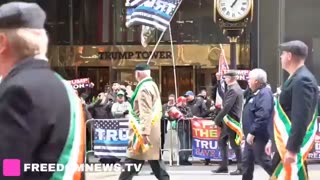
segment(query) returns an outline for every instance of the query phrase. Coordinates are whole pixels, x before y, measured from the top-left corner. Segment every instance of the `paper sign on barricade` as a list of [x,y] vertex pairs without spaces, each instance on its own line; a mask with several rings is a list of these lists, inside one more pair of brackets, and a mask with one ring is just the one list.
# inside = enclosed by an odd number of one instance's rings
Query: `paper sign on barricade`
[[94,139],[93,144],[94,154],[96,157],[105,158],[111,157],[122,158],[126,157],[126,153],[129,141],[129,119],[95,119],[93,125],[94,123]]
[[[221,131],[220,128],[215,125],[214,125],[212,120],[200,119],[195,118],[191,120],[192,128],[192,156],[195,157],[199,158],[217,160],[221,160],[221,157],[218,145],[219,136]],[[229,149],[228,151],[229,155],[229,159],[234,160],[235,160],[235,155],[233,151],[229,145]]]
[[318,116],[317,127],[317,131],[315,139],[314,147],[310,153],[309,152],[308,159],[311,160],[320,160],[320,119]]

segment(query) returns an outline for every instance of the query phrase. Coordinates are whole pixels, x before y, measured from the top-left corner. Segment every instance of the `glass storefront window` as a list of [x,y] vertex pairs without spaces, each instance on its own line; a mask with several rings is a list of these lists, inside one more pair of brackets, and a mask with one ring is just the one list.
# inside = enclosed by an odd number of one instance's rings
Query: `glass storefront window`
[[[136,79],[135,78],[134,69],[115,69],[117,70],[112,70],[115,72],[116,76],[116,81],[120,83],[126,83],[132,86],[133,90],[136,87],[137,83]],[[151,77],[154,79],[155,83],[159,85],[159,70],[153,70],[152,68],[151,73]]]
[[104,92],[109,85],[110,88],[109,81],[109,67],[81,67],[79,68],[78,69],[78,78],[90,78],[90,81],[94,83],[95,85],[93,89],[92,90],[93,94],[96,95],[101,92]]

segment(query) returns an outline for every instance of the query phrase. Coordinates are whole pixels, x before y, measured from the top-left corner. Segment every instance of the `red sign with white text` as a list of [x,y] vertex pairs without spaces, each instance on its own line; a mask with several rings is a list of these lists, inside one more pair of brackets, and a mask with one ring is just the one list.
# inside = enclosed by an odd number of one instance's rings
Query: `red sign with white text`
[[83,78],[79,79],[74,79],[69,81],[73,87],[75,89],[79,89],[83,88],[90,87],[90,79],[88,78]]

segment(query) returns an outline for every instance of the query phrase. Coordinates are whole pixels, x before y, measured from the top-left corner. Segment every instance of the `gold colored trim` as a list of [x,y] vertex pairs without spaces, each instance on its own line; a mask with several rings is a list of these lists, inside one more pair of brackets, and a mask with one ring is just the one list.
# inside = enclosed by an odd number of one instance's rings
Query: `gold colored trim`
[[159,82],[158,87],[161,94],[162,92],[162,84],[161,86],[162,82],[162,69],[163,71],[162,66],[160,66],[159,71],[158,77],[159,75],[158,79],[159,77]]
[[[226,32],[230,30],[241,30],[236,28],[231,29],[233,28],[228,29],[230,28],[227,29],[223,29],[223,34],[226,35]],[[244,30],[242,27],[240,34],[240,36],[235,36],[238,38],[243,34]],[[229,36],[228,37],[229,39]]]
[[219,1],[220,1],[222,0],[217,0],[217,4],[216,7],[217,11],[220,15],[224,19],[228,21],[233,22],[239,21],[245,18],[250,12],[252,8],[253,4],[253,0],[249,0],[248,3],[249,1],[249,7],[245,14],[246,15],[244,15],[239,18],[233,19],[231,17],[231,19],[224,16],[222,12],[220,10],[220,5]]
[[217,19],[216,15],[217,11],[216,10],[216,6],[217,2],[216,1],[218,0],[214,0],[213,11],[213,16],[215,24],[217,21],[216,17]]
[[254,15],[254,4],[253,0],[251,0],[252,2],[251,9],[251,13],[250,22],[252,23]]
[[[134,71],[136,69],[134,67],[130,66],[122,66],[116,67],[118,66],[111,66],[113,67],[109,66],[114,70],[130,70]],[[159,70],[160,68],[160,66],[150,66],[150,69],[153,70]]]
[[230,43],[237,43],[239,36],[235,37],[228,37]]

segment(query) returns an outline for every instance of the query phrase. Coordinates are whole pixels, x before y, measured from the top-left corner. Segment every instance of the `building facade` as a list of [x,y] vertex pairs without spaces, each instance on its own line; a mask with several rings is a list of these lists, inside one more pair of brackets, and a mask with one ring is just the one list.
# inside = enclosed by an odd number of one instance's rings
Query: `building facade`
[[[133,71],[135,64],[147,61],[161,32],[156,32],[154,39],[147,48],[142,48],[140,40],[140,27],[126,28],[125,1],[105,0],[88,0],[70,1],[60,0],[41,2],[37,1],[45,9],[49,8],[47,28],[51,40],[50,49],[48,54],[52,68],[62,75],[67,79],[82,78],[89,77],[96,85],[96,91],[102,91],[106,84],[110,84],[115,81],[122,82],[135,83]],[[227,60],[229,60],[230,48],[228,39],[223,35],[221,29],[213,22],[213,0],[184,0],[182,4],[171,23],[174,46],[172,54],[171,49],[169,32],[166,32],[151,61],[153,77],[159,85],[163,97],[167,97],[170,93],[174,93],[173,56],[177,65],[176,70],[178,86],[178,94],[181,95],[188,90],[198,91],[205,87],[209,92],[216,82],[215,73],[219,70],[217,69],[220,52],[220,44],[222,44],[226,52]],[[252,65],[250,56],[251,31],[249,27],[243,34],[237,47],[237,68],[242,69],[250,69]]]
[[320,22],[318,19],[320,16],[320,1],[314,0],[305,0],[301,1],[297,0],[275,0],[261,1],[256,0],[256,8],[257,23],[255,27],[253,27],[253,32],[258,32],[254,36],[256,46],[252,46],[252,58],[258,60],[255,66],[263,68],[267,70],[273,89],[277,86],[281,86],[288,75],[281,69],[280,60],[280,53],[277,46],[282,42],[292,40],[303,40],[309,47],[309,55],[306,62],[307,67],[312,71],[319,83],[320,81],[320,35]]
[[[45,9],[48,14],[46,28],[50,37],[50,51],[48,55],[53,69],[62,74],[65,78],[70,79],[88,76],[97,84],[97,88],[101,90],[105,84],[109,84],[114,81],[133,81],[131,72],[135,64],[146,60],[156,41],[154,40],[146,50],[140,44],[140,28],[136,27],[129,29],[125,27],[125,12],[124,1],[112,0],[28,0],[37,3]],[[320,60],[320,22],[318,18],[320,14],[320,1],[314,0],[272,0],[264,1],[254,0],[254,16],[253,21],[246,30],[240,40],[237,50],[237,62],[238,68],[247,69],[258,67],[265,69],[269,76],[269,82],[274,88],[281,85],[288,75],[281,69],[278,45],[282,42],[295,39],[299,39],[305,41],[309,47],[309,56],[307,60],[307,65],[316,76],[320,80]],[[214,74],[217,70],[220,43],[224,45],[228,60],[229,48],[228,41],[217,25],[213,23],[213,0],[185,0],[171,22],[174,45],[174,51],[173,56],[178,64],[177,71],[180,92],[187,90],[198,90],[202,87],[211,85],[210,81],[215,82]],[[158,57],[152,58],[153,76],[162,86],[162,91],[173,92],[172,75],[173,77],[171,56],[165,53],[171,53],[169,34],[166,33],[157,50]],[[155,39],[159,37],[160,33],[157,31]],[[3,0],[1,4],[12,0]],[[129,54],[135,52],[135,57]],[[131,76],[131,80],[125,78]],[[139,52],[144,53],[139,56]]]

